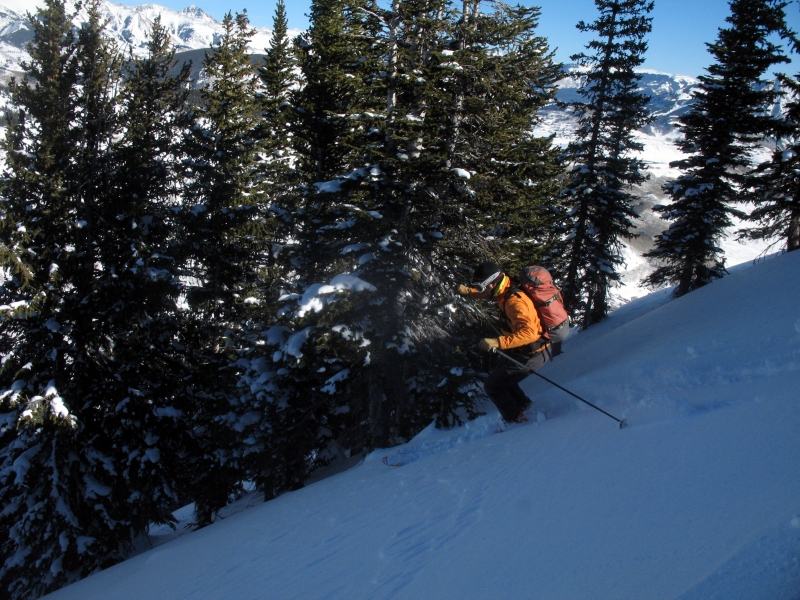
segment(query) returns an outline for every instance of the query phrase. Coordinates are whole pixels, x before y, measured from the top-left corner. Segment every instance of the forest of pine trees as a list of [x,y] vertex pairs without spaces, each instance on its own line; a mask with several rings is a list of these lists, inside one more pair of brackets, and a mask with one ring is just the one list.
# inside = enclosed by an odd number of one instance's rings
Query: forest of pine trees
[[[522,265],[544,263],[558,276],[573,320],[586,328],[607,316],[610,294],[624,267],[621,244],[635,236],[632,187],[647,178],[633,133],[651,120],[636,70],[644,62],[653,1],[595,0],[598,16],[577,28],[595,38],[574,58],[581,99],[570,107],[579,121],[573,142],[564,150],[534,133],[542,108],[555,103],[556,82],[565,76],[538,25],[540,10],[491,0],[313,0],[308,31],[290,40],[284,3],[278,2],[270,45],[255,57],[248,49],[253,33],[246,12],[226,15],[222,34],[203,60],[204,83],[194,95],[189,66],[180,63],[159,20],[154,23],[145,56],[133,57],[104,36],[99,0],[85,4],[86,21],[76,25],[76,8],[62,0],[46,0],[31,21],[34,35],[23,80],[13,81],[0,189],[0,257],[4,268],[0,295],[0,589],[14,599],[37,597],[124,559],[152,524],[169,524],[175,509],[194,502],[197,527],[212,523],[220,509],[252,486],[268,499],[303,486],[311,471],[333,460],[404,442],[432,422],[449,428],[475,416],[488,361],[473,345],[493,327],[482,311],[453,294],[479,261],[494,259],[514,275]],[[657,239],[652,285],[676,284],[681,295],[725,273],[717,241],[734,214],[757,223],[743,237],[785,239],[788,251],[800,248],[800,198],[796,175],[800,116],[797,95],[789,95],[780,118],[767,110],[784,92],[766,83],[772,66],[787,61],[776,35],[794,52],[799,44],[784,22],[784,1],[732,0],[729,25],[709,48],[716,61],[703,78],[692,111],[681,120],[684,175],[664,188],[674,202],[660,210],[673,225]],[[771,163],[751,165],[748,150],[768,137],[778,141]],[[797,80],[781,74],[782,90],[797,91]]]

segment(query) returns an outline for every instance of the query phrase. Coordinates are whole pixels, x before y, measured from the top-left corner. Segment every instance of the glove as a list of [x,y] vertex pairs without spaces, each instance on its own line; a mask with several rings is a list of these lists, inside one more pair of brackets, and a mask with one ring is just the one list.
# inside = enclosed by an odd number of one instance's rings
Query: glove
[[493,338],[484,338],[479,341],[478,346],[478,350],[485,352],[489,352],[500,347],[499,339]]
[[462,284],[457,287],[456,294],[457,294],[461,296],[469,296],[471,292],[471,289],[467,286]]

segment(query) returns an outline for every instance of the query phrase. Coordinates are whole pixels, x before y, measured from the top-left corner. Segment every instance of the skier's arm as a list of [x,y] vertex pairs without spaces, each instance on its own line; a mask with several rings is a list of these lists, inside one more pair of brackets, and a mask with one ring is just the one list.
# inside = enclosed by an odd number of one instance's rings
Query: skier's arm
[[457,287],[456,293],[461,296],[473,299],[487,299],[487,296],[485,292],[484,293],[478,292],[478,290],[462,284]]

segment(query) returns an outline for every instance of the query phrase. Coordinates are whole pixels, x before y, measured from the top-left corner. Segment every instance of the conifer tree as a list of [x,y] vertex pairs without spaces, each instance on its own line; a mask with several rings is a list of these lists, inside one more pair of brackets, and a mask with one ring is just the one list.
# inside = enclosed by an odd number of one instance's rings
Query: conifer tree
[[223,20],[223,34],[206,56],[203,69],[209,81],[201,93],[202,105],[195,110],[184,148],[187,155],[181,217],[181,257],[195,283],[186,292],[192,314],[193,350],[203,369],[192,379],[192,390],[203,397],[196,416],[197,446],[207,454],[202,468],[193,473],[197,523],[203,525],[212,521],[215,514],[239,488],[243,477],[242,467],[238,460],[235,425],[225,416],[236,413],[230,402],[235,399],[236,363],[253,307],[259,302],[259,271],[269,250],[264,241],[267,227],[262,208],[267,204],[260,186],[261,138],[261,100],[259,96],[259,77],[248,48],[253,32],[245,12],[234,16],[228,13]]
[[691,111],[679,120],[683,138],[678,144],[687,157],[672,164],[682,170],[683,174],[663,188],[673,203],[657,208],[671,224],[656,240],[656,247],[645,256],[659,260],[661,264],[644,282],[652,286],[677,284],[675,295],[680,296],[725,275],[724,255],[719,243],[733,223],[732,217],[745,217],[734,205],[744,200],[741,187],[745,170],[751,163],[750,149],[778,125],[769,110],[777,98],[777,91],[764,77],[771,66],[788,60],[770,38],[771,34],[785,31],[785,3],[777,0],[731,0],[727,28],[720,30],[716,42],[707,46],[715,61],[701,78]]
[[[473,211],[466,221],[482,234],[475,236],[461,224],[454,227],[465,233],[458,242],[464,255],[472,258],[492,253],[513,274],[521,266],[538,260],[550,250],[543,244],[549,224],[541,209],[553,202],[562,170],[550,138],[536,138],[530,132],[538,121],[538,111],[554,99],[556,80],[561,77],[561,65],[554,62],[545,39],[536,34],[540,9],[508,6],[499,3],[470,1],[462,3],[448,46],[452,54],[446,53],[440,69],[454,69],[450,76],[440,77],[450,104],[448,119],[446,154],[442,157],[451,174],[456,175],[459,211]],[[464,170],[470,178],[464,181]],[[510,75],[517,72],[517,80]],[[463,98],[459,88],[465,90]]]
[[263,110],[263,152],[267,158],[265,166],[265,192],[269,195],[270,203],[278,208],[291,186],[291,175],[294,158],[292,148],[289,123],[292,118],[291,94],[297,83],[295,71],[296,63],[291,40],[287,38],[287,20],[284,0],[279,0],[273,20],[273,33],[263,64],[259,70],[262,84]]
[[0,489],[6,511],[3,516],[5,562],[0,579],[15,597],[46,592],[113,561],[125,544],[125,522],[119,522],[110,481],[115,470],[106,457],[98,426],[106,400],[90,393],[100,382],[92,380],[89,366],[114,343],[96,334],[97,302],[93,282],[98,256],[96,210],[103,188],[108,156],[107,133],[114,120],[108,93],[118,78],[118,65],[113,49],[100,38],[101,25],[96,3],[88,5],[88,21],[73,39],[70,19],[62,3],[48,2],[38,16],[31,18],[34,32],[28,78],[13,88],[19,118],[8,135],[8,169],[3,180],[5,245],[17,254],[9,266],[18,274],[3,286],[4,299],[16,298],[27,307],[14,315],[3,315],[3,410],[15,416],[17,435],[3,450]]
[[[292,89],[289,97],[292,107],[276,117],[290,116],[290,130],[282,133],[291,141],[290,155],[293,168],[277,181],[283,188],[271,186],[273,209],[279,217],[278,238],[274,258],[283,272],[276,284],[287,298],[310,296],[336,275],[336,251],[324,238],[324,232],[336,227],[345,212],[342,206],[347,193],[339,190],[327,194],[327,183],[352,170],[349,161],[354,138],[353,129],[361,127],[351,119],[360,86],[353,75],[364,41],[348,34],[351,14],[348,3],[338,0],[321,0],[311,4],[311,29],[295,42],[296,61],[301,75],[298,89]],[[340,370],[337,349],[331,345],[297,342],[306,336],[321,335],[325,329],[317,329],[314,310],[299,310],[308,323],[292,318],[295,311],[284,305],[279,312],[283,325],[269,330],[267,341],[284,349],[273,358],[291,367],[275,374],[264,366],[270,363],[257,353],[250,356],[250,369],[245,375],[241,403],[259,409],[262,418],[252,421],[242,434],[252,441],[250,466],[254,469],[252,476],[267,499],[286,490],[300,488],[309,471],[326,460],[324,451],[329,434],[325,420],[333,408],[330,394],[320,392],[332,370]],[[274,72],[270,75],[261,69],[266,101],[275,103],[293,83]],[[280,48],[275,37],[266,61],[273,65],[280,64]],[[279,132],[270,122],[269,106],[265,114],[267,127]]]
[[370,102],[363,94],[362,82],[355,72],[363,53],[364,40],[354,28],[359,26],[353,17],[352,4],[344,0],[316,0],[311,4],[310,29],[295,41],[301,75],[301,88],[295,96],[296,115],[292,130],[297,156],[297,171],[305,187],[303,197],[298,206],[302,220],[295,221],[300,243],[304,248],[301,259],[306,263],[304,270],[311,284],[331,274],[322,267],[328,249],[320,239],[318,223],[335,217],[342,212],[335,202],[336,194],[329,193],[332,187],[325,184],[358,168],[350,162],[355,132],[352,117],[359,104]]
[[[272,406],[286,406],[273,428],[279,436],[294,430],[307,445],[296,456],[323,459],[336,451],[355,452],[407,438],[436,418],[441,426],[457,422],[456,410],[469,406],[468,393],[476,391],[478,376],[468,357],[458,349],[465,336],[465,317],[455,317],[451,288],[460,264],[477,259],[486,248],[520,248],[516,241],[531,244],[536,225],[519,218],[515,231],[501,241],[475,242],[475,238],[503,236],[514,216],[530,210],[555,193],[556,154],[549,142],[528,135],[538,109],[552,98],[558,73],[543,39],[532,34],[538,11],[493,5],[482,15],[477,4],[470,4],[469,40],[457,55],[454,35],[460,16],[443,1],[420,2],[393,2],[387,9],[368,2],[350,11],[331,11],[330,1],[314,3],[312,29],[304,39],[306,88],[299,96],[298,136],[313,123],[311,107],[327,103],[319,119],[336,131],[328,170],[317,168],[324,153],[307,153],[300,174],[308,182],[301,227],[315,240],[288,251],[299,277],[281,312],[284,328],[272,330],[284,373],[271,376],[270,383],[287,395]],[[484,216],[493,211],[501,217],[486,234]],[[319,71],[317,62],[322,56],[334,63]],[[317,86],[326,88],[328,97],[311,95]],[[329,41],[321,50],[312,45],[316,38]],[[351,398],[345,405],[334,405],[335,396]],[[338,38],[315,37],[336,30]],[[323,87],[313,78],[331,76]],[[471,72],[460,80],[460,68]]]
[[[800,250],[800,182],[796,176],[800,165],[800,84],[797,77],[781,75],[779,81],[790,100],[785,105],[778,129],[773,132],[778,142],[770,160],[759,165],[753,172],[749,173],[745,181],[747,201],[756,207],[748,216],[746,220],[756,223],[755,227],[740,231],[739,238],[754,239],[780,239],[785,241],[787,251]],[[790,38],[796,53],[800,44],[792,31],[783,35]]]
[[94,284],[112,310],[106,310],[103,328],[114,342],[113,360],[98,362],[95,377],[105,381],[106,394],[115,394],[120,400],[108,409],[101,424],[104,434],[113,440],[109,451],[136,501],[128,507],[133,537],[147,529],[151,523],[170,523],[172,510],[192,497],[188,474],[200,459],[192,436],[196,400],[185,386],[195,372],[193,355],[186,350],[185,318],[178,306],[183,289],[179,250],[175,237],[179,166],[181,159],[176,134],[184,124],[188,91],[189,66],[185,64],[171,76],[176,66],[175,49],[171,47],[167,31],[156,18],[149,37],[145,57],[128,60],[117,104],[119,134],[111,149],[108,191],[97,212],[104,226],[100,244],[103,270]]
[[[413,342],[409,371],[418,371],[410,397],[414,427],[432,416],[423,409],[425,397],[435,400],[437,422],[442,426],[457,422],[453,414],[476,388],[482,357],[452,352],[473,345],[476,329],[468,327],[473,316],[474,304],[450,312],[452,282],[471,276],[470,266],[491,255],[512,273],[546,253],[540,208],[557,194],[556,179],[561,172],[551,140],[532,136],[538,110],[552,100],[560,70],[536,29],[539,10],[493,3],[465,2],[449,11],[440,3],[429,3],[424,13],[416,3],[400,10],[405,15],[398,42],[401,70],[396,78],[397,116],[394,123],[385,119],[394,144],[387,143],[380,161],[387,206],[395,208],[395,218],[384,226],[397,229],[402,246],[394,263],[397,271],[413,273],[412,278],[399,279],[396,313],[404,315],[393,335]],[[386,269],[377,262],[366,266]]]
[[210,83],[201,92],[202,105],[197,108],[185,148],[189,156],[186,175],[188,181],[184,194],[187,256],[195,261],[196,274],[203,283],[191,290],[189,301],[194,310],[205,312],[208,320],[214,323],[217,331],[214,342],[215,351],[225,344],[224,331],[245,300],[241,296],[254,282],[262,248],[258,237],[261,227],[257,206],[263,191],[256,187],[261,147],[258,128],[260,124],[259,82],[248,48],[253,33],[245,12],[234,17],[229,12],[223,20],[223,35],[206,56],[203,69]]
[[564,229],[569,241],[563,288],[566,307],[574,316],[579,314],[582,326],[587,327],[603,319],[609,310],[610,287],[620,279],[619,269],[623,262],[621,252],[623,240],[633,238],[633,195],[629,190],[631,185],[644,181],[643,165],[636,155],[644,148],[634,137],[636,130],[651,121],[647,106],[649,98],[637,89],[642,76],[634,72],[643,62],[647,44],[645,38],[651,29],[653,2],[646,0],[595,0],[600,16],[591,24],[580,22],[577,27],[584,32],[594,32],[598,37],[587,45],[589,52],[572,56],[578,67],[573,76],[583,81],[579,93],[584,99],[571,105],[578,118],[576,138],[568,147],[565,158],[571,166],[568,184],[563,193],[563,200],[570,217]]
[[[296,211],[297,181],[295,165],[297,159],[292,138],[291,125],[294,115],[292,96],[297,87],[297,63],[292,42],[287,36],[287,20],[284,2],[279,0],[273,20],[273,34],[262,66],[258,69],[261,80],[262,116],[260,136],[264,158],[260,186],[268,206],[261,208],[274,216],[271,243],[276,252],[270,252],[267,256],[271,285],[279,278],[280,269],[277,263],[279,249],[295,236],[291,215]],[[269,310],[271,306],[262,305],[262,309]],[[272,295],[265,292],[265,298]]]
[[176,263],[170,255],[175,121],[185,99],[186,69],[178,79],[167,76],[175,55],[167,50],[165,30],[156,24],[147,60],[134,61],[125,83],[120,80],[121,61],[112,44],[104,36],[97,2],[87,6],[88,19],[74,40],[63,4],[51,1],[33,22],[35,33],[27,79],[14,89],[14,103],[27,118],[16,120],[7,139],[8,169],[4,176],[4,244],[18,253],[6,266],[15,273],[2,288],[5,303],[14,298],[28,306],[17,314],[3,316],[3,412],[14,414],[16,433],[2,451],[0,496],[9,509],[2,517],[5,563],[1,579],[16,598],[48,591],[122,559],[151,523],[169,523],[171,512],[188,494],[185,464],[194,448],[187,434],[193,407],[182,387],[188,359],[181,349],[177,301],[181,290]]

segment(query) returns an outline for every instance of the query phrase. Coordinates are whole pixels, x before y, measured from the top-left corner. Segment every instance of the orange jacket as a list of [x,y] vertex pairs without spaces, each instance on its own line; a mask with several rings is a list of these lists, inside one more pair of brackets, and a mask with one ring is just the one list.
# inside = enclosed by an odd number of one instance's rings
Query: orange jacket
[[[499,340],[500,349],[504,350],[523,347],[539,341],[544,332],[543,327],[535,307],[529,296],[521,290],[515,293],[506,294],[511,286],[510,280],[506,276],[491,299],[499,304],[506,318],[508,328],[504,327]],[[469,297],[487,299],[486,295],[473,291]],[[544,350],[546,343],[533,352],[538,353]]]

